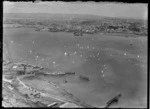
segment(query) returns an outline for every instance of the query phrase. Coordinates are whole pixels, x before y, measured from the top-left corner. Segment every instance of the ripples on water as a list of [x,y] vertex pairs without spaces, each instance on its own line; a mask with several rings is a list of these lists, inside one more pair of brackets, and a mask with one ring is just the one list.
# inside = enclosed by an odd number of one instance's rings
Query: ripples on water
[[[97,106],[104,106],[107,101],[118,93],[121,92],[123,95],[123,100],[125,100],[120,103],[126,103],[126,101],[130,99],[136,100],[140,100],[141,97],[143,97],[145,90],[145,71],[140,67],[145,65],[143,61],[139,61],[145,57],[146,57],[146,44],[135,38],[131,39],[120,37],[115,37],[111,38],[109,37],[96,35],[94,36],[86,35],[83,37],[73,37],[73,34],[69,33],[57,33],[39,32],[29,29],[11,29],[6,32],[4,30],[4,44],[5,42],[4,51],[4,58],[12,59],[18,61],[22,61],[33,64],[42,66],[48,68],[52,70],[65,71],[76,71],[76,76],[53,77],[49,76],[44,78],[60,83],[60,87],[66,88],[69,91],[82,100],[90,104]],[[87,82],[78,79],[79,75],[85,75],[89,77],[91,81]],[[65,84],[61,84],[65,80],[69,82]],[[131,47],[130,45],[131,41],[135,45]]]

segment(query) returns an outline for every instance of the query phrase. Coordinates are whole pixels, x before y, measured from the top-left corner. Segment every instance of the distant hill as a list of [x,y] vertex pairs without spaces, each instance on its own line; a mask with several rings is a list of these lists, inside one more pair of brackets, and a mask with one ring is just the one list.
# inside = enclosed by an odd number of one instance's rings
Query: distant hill
[[54,14],[40,13],[5,13],[4,16],[4,18],[24,18],[39,19],[47,19],[62,20],[72,20],[75,19],[73,20],[78,19],[98,19],[103,18],[101,16],[89,15],[74,14]]
[[103,19],[107,20],[108,18],[108,20],[113,19],[119,20],[123,19],[121,20],[128,20],[126,19],[131,20],[138,21],[136,20],[140,21],[139,20],[141,21],[141,19],[137,19],[123,18],[107,17],[103,16],[91,15],[84,14],[86,15],[80,14],[57,14],[41,13],[5,13],[3,15],[5,20],[6,19],[12,19],[10,18],[15,19],[34,19],[53,20],[58,21],[69,20],[67,21],[71,20],[76,21],[93,20],[99,20]]

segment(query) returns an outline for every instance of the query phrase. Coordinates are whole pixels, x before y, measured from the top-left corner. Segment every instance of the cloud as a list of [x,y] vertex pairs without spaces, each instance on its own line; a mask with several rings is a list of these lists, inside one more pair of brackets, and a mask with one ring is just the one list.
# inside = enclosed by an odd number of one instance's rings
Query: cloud
[[102,2],[98,3],[92,2],[57,2],[51,1],[53,2],[39,2],[35,3],[29,2],[4,2],[4,12],[29,13],[39,13],[37,12],[44,13],[56,13],[73,14],[91,14],[103,16],[118,17],[129,17],[134,18],[132,17],[146,19],[147,17],[147,5],[143,4],[132,4],[118,3],[114,3]]
[[4,1],[3,4],[3,12],[11,12],[12,9],[15,8],[14,5],[16,3],[12,2]]
[[144,7],[144,13],[143,17],[145,20],[148,19],[148,8],[146,7]]

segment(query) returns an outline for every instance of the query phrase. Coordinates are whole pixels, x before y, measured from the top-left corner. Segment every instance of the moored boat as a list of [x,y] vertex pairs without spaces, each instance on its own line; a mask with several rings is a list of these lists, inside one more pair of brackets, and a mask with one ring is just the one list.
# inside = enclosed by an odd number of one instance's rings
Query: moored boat
[[87,76],[80,75],[79,78],[87,81],[90,81],[89,77],[85,77]]
[[65,74],[73,74],[74,76],[75,72],[65,72]]

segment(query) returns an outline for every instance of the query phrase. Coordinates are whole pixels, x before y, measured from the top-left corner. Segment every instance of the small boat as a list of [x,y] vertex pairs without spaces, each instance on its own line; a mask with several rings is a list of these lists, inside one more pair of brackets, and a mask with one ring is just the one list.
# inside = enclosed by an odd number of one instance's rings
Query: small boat
[[117,103],[119,98],[121,97],[121,93],[119,94],[111,99],[111,100],[108,101],[106,107],[105,108],[111,107],[109,106],[113,104],[113,103]]
[[33,69],[38,69],[43,67],[36,66],[33,66]]
[[59,104],[56,102],[54,102],[46,106],[49,107],[53,107]]
[[16,69],[19,67],[16,65],[11,68]]
[[75,72],[65,72],[65,74],[73,74],[74,76]]
[[79,78],[87,81],[90,81],[89,77],[84,76],[80,75]]
[[35,31],[41,31],[41,28],[36,28]]
[[75,31],[74,34],[74,36],[83,36],[83,33],[79,31]]
[[53,72],[51,73],[47,72],[43,74],[53,75],[56,76],[65,75],[65,73],[61,72]]

